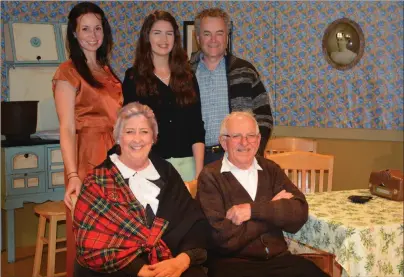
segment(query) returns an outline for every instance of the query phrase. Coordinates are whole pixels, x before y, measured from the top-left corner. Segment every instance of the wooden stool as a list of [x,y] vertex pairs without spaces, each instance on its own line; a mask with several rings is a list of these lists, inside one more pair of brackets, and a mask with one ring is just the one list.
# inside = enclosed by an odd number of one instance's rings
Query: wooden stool
[[[42,259],[43,247],[44,244],[48,244],[48,251],[47,272],[46,277],[66,276],[66,272],[60,273],[55,274],[55,257],[58,252],[66,251],[66,247],[64,248],[56,249],[56,243],[66,241],[66,237],[57,239],[57,222],[66,220],[66,210],[65,205],[63,201],[59,201],[57,202],[47,202],[43,204],[38,205],[34,207],[35,212],[40,215],[39,222],[38,231],[36,243],[36,249],[34,261],[33,272],[33,277],[41,277],[40,272],[41,263]],[[48,238],[44,238],[46,225],[47,220],[49,220],[49,233]]]

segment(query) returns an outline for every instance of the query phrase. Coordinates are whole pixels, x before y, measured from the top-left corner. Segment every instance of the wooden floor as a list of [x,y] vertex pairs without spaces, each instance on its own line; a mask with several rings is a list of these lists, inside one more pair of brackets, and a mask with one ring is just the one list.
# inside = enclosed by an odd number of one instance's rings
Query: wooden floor
[[[32,272],[34,259],[35,247],[16,248],[16,259],[15,263],[7,263],[7,252],[5,251],[1,253],[1,277],[32,277]],[[56,273],[65,271],[66,252],[56,253]],[[41,269],[41,275],[46,277],[47,252],[47,248],[48,247],[44,246],[44,254],[42,258]],[[58,245],[59,248],[63,245]]]

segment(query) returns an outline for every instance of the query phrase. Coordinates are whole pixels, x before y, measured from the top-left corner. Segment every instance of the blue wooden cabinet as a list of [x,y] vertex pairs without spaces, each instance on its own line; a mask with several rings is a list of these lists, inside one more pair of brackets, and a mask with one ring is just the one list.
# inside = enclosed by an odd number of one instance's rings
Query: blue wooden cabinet
[[57,142],[49,144],[20,146],[3,146],[1,155],[2,167],[2,182],[1,186],[2,192],[2,209],[6,210],[7,216],[7,240],[8,260],[9,264],[15,261],[15,233],[14,210],[18,208],[22,208],[24,203],[29,202],[38,203],[42,203],[49,200],[54,201],[62,200],[64,195],[64,170],[60,146]]

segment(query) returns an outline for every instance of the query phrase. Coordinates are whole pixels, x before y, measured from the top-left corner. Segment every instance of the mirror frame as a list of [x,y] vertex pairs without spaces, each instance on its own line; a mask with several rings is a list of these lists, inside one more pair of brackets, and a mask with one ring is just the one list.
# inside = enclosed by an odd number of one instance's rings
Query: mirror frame
[[[360,26],[354,21],[348,18],[341,18],[329,24],[324,33],[322,41],[322,48],[324,56],[328,63],[333,67],[339,70],[347,70],[353,67],[358,64],[362,57],[364,53],[365,45],[365,41],[364,34]],[[357,47],[357,51],[350,51],[355,53],[356,57],[348,64],[344,64],[335,62],[331,57],[331,51],[329,46],[329,42],[330,36],[335,34],[337,30],[336,29],[343,24],[347,25],[356,32],[355,36],[359,43],[359,46]]]

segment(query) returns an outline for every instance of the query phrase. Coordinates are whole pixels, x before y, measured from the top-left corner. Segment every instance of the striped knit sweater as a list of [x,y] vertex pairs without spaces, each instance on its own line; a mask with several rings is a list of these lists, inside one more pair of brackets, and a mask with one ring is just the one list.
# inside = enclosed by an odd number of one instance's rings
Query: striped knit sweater
[[[261,135],[261,140],[258,154],[263,155],[264,150],[267,142],[270,137],[273,127],[273,120],[269,97],[262,82],[261,81],[258,72],[252,64],[231,54],[225,55],[226,65],[228,89],[229,107],[230,112],[235,111],[249,111],[253,113],[258,123]],[[201,54],[200,52],[195,52],[191,58],[190,62],[193,71],[196,72],[200,60]]]

